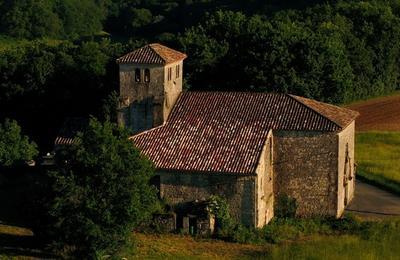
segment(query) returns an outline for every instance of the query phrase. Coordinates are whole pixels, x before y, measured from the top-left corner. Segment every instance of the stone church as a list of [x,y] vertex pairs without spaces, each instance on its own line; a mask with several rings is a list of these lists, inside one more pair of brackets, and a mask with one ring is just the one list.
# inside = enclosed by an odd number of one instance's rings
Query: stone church
[[297,208],[297,216],[304,217],[318,215],[340,217],[346,206],[353,199],[355,183],[354,150],[354,131],[357,112],[306,98],[288,94],[237,92],[182,92],[184,54],[159,44],[149,44],[118,59],[120,82],[120,102],[118,110],[118,123],[130,129],[136,134],[130,138],[134,143],[156,166],[157,180],[160,196],[177,210],[187,203],[206,200],[212,195],[217,195],[227,199],[232,216],[246,226],[261,227],[267,224],[274,215],[274,200],[283,193],[296,200]]

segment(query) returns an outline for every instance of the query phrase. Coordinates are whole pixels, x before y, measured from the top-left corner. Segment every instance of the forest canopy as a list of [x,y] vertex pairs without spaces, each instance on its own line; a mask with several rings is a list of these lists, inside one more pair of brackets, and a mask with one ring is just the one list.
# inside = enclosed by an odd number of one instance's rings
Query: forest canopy
[[125,53],[150,42],[158,42],[188,53],[188,58],[185,62],[185,88],[189,90],[216,90],[278,92],[291,93],[327,102],[338,104],[389,93],[399,88],[400,28],[400,1],[326,1],[196,0],[174,1],[148,0],[50,0],[0,0],[0,97],[1,121],[6,117],[16,119],[21,125],[23,130],[37,142],[42,150],[50,147],[56,133],[65,117],[93,115],[103,119],[104,105],[119,87],[116,58]]

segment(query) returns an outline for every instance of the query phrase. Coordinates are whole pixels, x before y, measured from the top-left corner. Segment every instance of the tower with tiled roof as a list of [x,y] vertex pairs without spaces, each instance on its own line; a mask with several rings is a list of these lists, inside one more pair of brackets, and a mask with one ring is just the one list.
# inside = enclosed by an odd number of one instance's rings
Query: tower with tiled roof
[[187,57],[185,54],[167,47],[160,44],[148,44],[148,45],[129,53],[117,59],[119,65],[120,87],[120,100],[118,112],[118,120],[119,124],[131,129],[135,134],[163,124],[167,119],[177,99],[182,91],[183,65],[183,60]]

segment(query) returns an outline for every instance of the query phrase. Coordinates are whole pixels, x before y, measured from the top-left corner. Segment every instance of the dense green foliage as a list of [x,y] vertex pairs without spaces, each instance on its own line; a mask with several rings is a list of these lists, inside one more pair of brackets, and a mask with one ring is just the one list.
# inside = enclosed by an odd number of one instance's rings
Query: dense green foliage
[[295,93],[304,96],[335,103],[342,103],[367,96],[388,93],[398,87],[399,66],[398,66],[400,42],[393,40],[399,38],[400,20],[391,7],[375,2],[341,3],[334,6],[327,5],[319,6],[301,11],[282,11],[271,17],[257,15],[247,16],[240,12],[220,11],[208,17],[205,22],[186,31],[180,42],[191,58],[187,63],[190,73],[189,83],[198,89],[209,88],[213,89],[270,91]]
[[[47,152],[65,116],[94,116],[116,120],[110,109],[110,92],[118,90],[117,57],[148,42],[157,41],[186,52],[189,57],[185,63],[185,88],[196,90],[220,90],[288,92],[332,103],[344,103],[357,99],[389,93],[399,87],[400,29],[400,5],[397,0],[385,1],[305,1],[241,1],[213,0],[175,1],[145,0],[137,1],[105,0],[100,1],[88,0],[80,1],[72,0],[44,1],[22,0],[15,1],[0,0],[1,19],[0,26],[0,43],[5,41],[5,46],[0,47],[0,99],[1,119],[8,117],[17,119],[28,134],[38,141],[40,149]],[[110,33],[109,40],[101,40],[97,35],[102,29]],[[10,37],[18,37],[18,44],[12,46]],[[29,42],[21,38],[37,39]]]
[[41,42],[36,42],[10,49],[0,54],[0,108],[2,116],[16,119],[40,145],[42,149],[50,149],[55,136],[65,117],[70,116],[86,116],[90,114],[97,116],[102,115],[103,100],[114,90],[118,90],[118,74],[114,59],[126,50],[119,44],[112,44],[107,40],[99,42],[86,42],[74,44],[69,42],[62,42],[57,45],[51,45]]
[[229,206],[225,199],[221,198],[222,197],[212,195],[208,200],[208,205],[209,213],[211,213],[215,218],[216,224],[215,222],[216,233],[218,236],[223,237],[229,236],[229,233],[235,226],[237,224],[230,215],[229,208]]
[[38,153],[36,144],[34,142],[30,142],[27,136],[26,136],[21,133],[21,129],[17,122],[13,120],[6,119],[2,125],[0,122],[0,167],[6,167],[15,166],[29,160],[32,160]]
[[45,193],[46,216],[39,219],[45,223],[37,232],[45,232],[45,237],[59,247],[85,257],[96,258],[106,253],[112,253],[124,243],[133,229],[144,221],[149,219],[156,202],[156,189],[149,185],[149,180],[153,173],[153,166],[148,160],[141,156],[128,139],[128,133],[109,122],[101,123],[91,118],[89,126],[84,132],[80,134],[76,143],[57,155],[57,168],[49,172],[49,179],[50,191]]
[[97,33],[102,30],[102,22],[105,18],[106,12],[103,1],[85,0],[53,0],[49,1],[45,0],[2,0],[0,3],[0,31],[10,36],[20,38],[27,38],[31,39],[41,37],[50,37],[75,38],[79,36],[90,35]]

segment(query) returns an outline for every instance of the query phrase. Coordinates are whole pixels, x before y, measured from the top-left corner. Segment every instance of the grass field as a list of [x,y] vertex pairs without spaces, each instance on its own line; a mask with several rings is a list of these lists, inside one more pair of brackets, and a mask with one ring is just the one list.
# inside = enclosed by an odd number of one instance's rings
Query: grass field
[[[199,239],[187,235],[171,234],[157,234],[133,233],[131,241],[118,255],[110,259],[231,259],[321,259],[399,259],[400,251],[398,244],[400,240],[400,219],[395,219],[379,222],[373,222],[361,232],[354,230],[354,234],[337,235],[333,234],[329,235],[320,234],[302,235],[291,240],[285,240],[277,244],[262,242],[255,244],[232,243],[213,239]],[[0,225],[0,259],[55,259],[56,256],[45,252],[36,248],[33,235],[29,229]],[[286,228],[282,228],[281,232],[284,232]]]
[[357,169],[357,174],[368,181],[400,194],[400,132],[362,132],[356,134],[356,160],[358,164]]
[[398,247],[398,242],[400,238],[400,233],[398,228],[381,228],[372,231],[373,235],[363,237],[362,235],[349,235],[331,236],[315,235],[303,238],[294,242],[287,241],[279,244],[263,244],[255,245],[223,242],[218,240],[207,240],[195,239],[189,236],[166,234],[160,235],[135,233],[135,240],[136,250],[121,252],[120,257],[144,259],[278,259],[367,259],[398,259],[400,255],[400,247]]
[[370,99],[369,100],[356,102],[346,107],[358,111],[360,114],[356,121],[356,161],[358,164],[357,173],[359,177],[371,183],[382,187],[400,194],[400,100],[400,92],[396,90],[392,95]]

